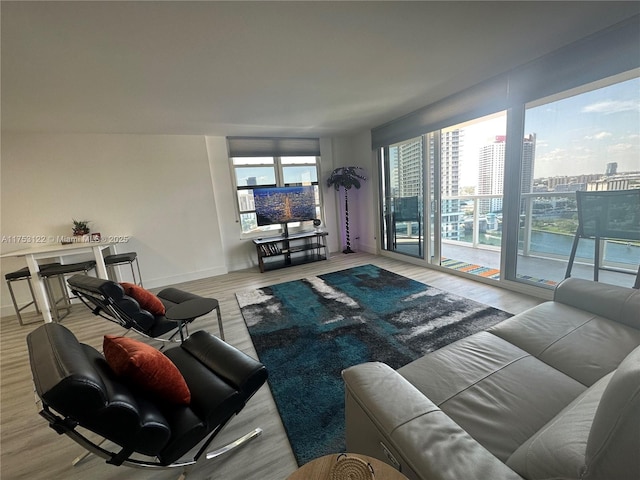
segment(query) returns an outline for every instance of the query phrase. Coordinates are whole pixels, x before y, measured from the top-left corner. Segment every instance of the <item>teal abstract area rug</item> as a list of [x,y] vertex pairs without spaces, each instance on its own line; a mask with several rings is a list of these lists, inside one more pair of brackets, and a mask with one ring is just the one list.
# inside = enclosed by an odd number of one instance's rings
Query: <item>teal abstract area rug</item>
[[369,361],[380,361],[397,368],[427,353],[468,335],[487,328],[511,316],[505,312],[443,291],[372,265],[366,265],[235,294],[258,355],[269,371],[269,383],[297,461],[301,465],[319,456],[344,451],[344,388],[340,373],[346,367]]

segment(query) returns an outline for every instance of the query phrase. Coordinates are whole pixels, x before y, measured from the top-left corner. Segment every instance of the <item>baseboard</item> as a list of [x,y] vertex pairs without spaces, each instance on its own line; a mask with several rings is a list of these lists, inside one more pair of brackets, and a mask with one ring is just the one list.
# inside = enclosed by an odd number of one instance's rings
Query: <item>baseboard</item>
[[[11,316],[16,316],[15,309],[14,311],[13,305],[5,305],[7,306],[2,306],[0,309],[0,317],[3,318]],[[21,313],[27,314],[32,311],[35,312],[35,310],[25,310]],[[19,304],[20,308],[24,304]],[[17,323],[17,318],[16,321]]]
[[225,267],[219,267],[210,269],[163,277],[148,279],[143,277],[144,287],[147,288],[159,288],[181,283],[222,275],[227,273],[230,271]]
[[[221,267],[177,275],[151,279],[143,278],[144,287],[149,289],[166,287],[167,286],[200,279],[226,274],[229,270],[228,269]],[[0,308],[0,317],[16,316],[16,314],[12,304],[7,305],[2,305]],[[18,302],[20,308],[27,303],[26,301],[24,302]],[[35,312],[35,310],[29,309],[24,311],[24,313]]]

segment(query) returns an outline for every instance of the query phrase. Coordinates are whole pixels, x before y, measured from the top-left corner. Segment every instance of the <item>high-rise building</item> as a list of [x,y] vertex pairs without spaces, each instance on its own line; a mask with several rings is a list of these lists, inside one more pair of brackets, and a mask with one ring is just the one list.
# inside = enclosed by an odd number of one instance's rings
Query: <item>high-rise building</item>
[[[506,135],[497,135],[493,142],[480,148],[479,163],[478,194],[499,195],[503,194],[506,141]],[[521,178],[521,193],[528,193],[532,192],[534,182],[533,169],[535,154],[536,135],[532,134],[524,138]],[[502,197],[479,201],[480,214],[502,211]]]
[[[481,147],[479,155],[478,183],[477,194],[482,195],[503,195],[504,173],[504,167],[506,140],[506,135],[495,136],[494,142]],[[485,214],[491,212],[500,212],[502,209],[502,197],[479,201],[479,214]]]
[[536,140],[536,133],[528,135],[524,138],[523,147],[522,169],[521,176],[521,193],[529,193],[533,192],[534,181],[533,174],[534,174],[533,170],[535,154]]
[[[458,129],[456,130],[442,132],[440,140],[441,163],[440,179],[442,200],[441,205],[441,229],[443,238],[457,240],[461,239],[460,225],[464,214],[461,210],[460,200],[456,198],[459,194],[459,174],[460,154],[462,149],[464,132]],[[417,205],[422,212],[423,178],[423,140],[421,136],[413,141],[400,144],[395,148],[390,150],[390,164],[395,164],[397,172],[392,172],[392,179],[397,180],[397,190],[394,190],[394,196],[405,200],[396,200],[396,204]],[[429,137],[428,146],[430,156],[433,151],[433,138]],[[412,198],[418,199],[418,203],[408,202]],[[433,180],[433,170],[429,176]],[[431,167],[434,161],[430,161]]]
[[399,145],[394,149],[397,155],[397,189],[394,195],[394,213],[396,222],[404,222],[408,232],[414,234],[423,230],[422,207],[423,183],[423,145],[422,136],[413,140]]
[[459,129],[441,132],[441,169],[440,176],[442,200],[441,205],[441,230],[442,238],[456,240],[460,240],[460,226],[462,222],[463,214],[461,210],[460,200],[446,197],[456,197],[460,194],[459,189],[459,175],[460,153],[462,149],[464,141],[464,132]]
[[423,166],[422,143],[422,138],[420,137],[415,140],[399,145],[398,152],[398,178],[400,179],[398,197],[414,197],[422,195],[423,187]]
[[389,165],[390,173],[389,171],[390,181],[390,191],[386,195],[393,197],[397,196],[399,191],[398,182],[398,148],[389,148]]

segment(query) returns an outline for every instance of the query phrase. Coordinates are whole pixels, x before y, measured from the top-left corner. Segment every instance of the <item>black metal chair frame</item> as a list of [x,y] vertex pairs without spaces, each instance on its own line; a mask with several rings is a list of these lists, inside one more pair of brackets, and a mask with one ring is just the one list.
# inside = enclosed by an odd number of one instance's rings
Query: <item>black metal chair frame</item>
[[[109,255],[104,258],[105,265],[109,273],[109,279],[115,281],[116,281],[115,268],[119,266],[129,264],[132,273],[133,283],[143,287],[142,277],[136,251],[127,253]],[[137,279],[133,264],[135,262],[138,274]]]
[[[51,323],[40,326],[26,337],[37,400],[41,407],[39,413],[58,434],[64,434],[86,449],[87,453],[72,461],[75,466],[90,453],[105,459],[108,464],[138,468],[167,469],[182,469],[181,479],[185,478],[190,468],[204,456],[208,460],[218,457],[245,444],[261,435],[263,430],[259,427],[225,445],[207,453],[210,444],[231,419],[238,415],[249,400],[266,381],[268,374],[263,364],[205,331],[200,331],[184,343],[167,350],[167,355],[183,374],[195,384],[191,386],[193,403],[193,386],[198,385],[199,410],[183,416],[182,410],[191,406],[154,406],[152,396],[143,401],[134,390],[123,390],[120,380],[111,373],[100,353],[91,347],[80,343],[70,331],[60,324]],[[111,430],[122,428],[117,417],[119,411],[124,413],[123,424],[138,425],[123,408],[125,404],[137,405],[136,409],[140,409],[140,423],[146,416],[144,409],[166,411],[172,431],[176,422],[176,435],[187,443],[176,450],[172,435],[164,446],[160,445],[157,457],[136,453],[136,445],[141,444],[143,436],[137,439],[126,439],[132,444],[124,447],[102,435],[96,426],[109,422]],[[86,436],[79,428],[96,434],[103,439],[97,443]],[[233,391],[233,405],[226,399],[229,391]],[[101,446],[109,442],[119,449],[109,449]],[[88,399],[78,404],[78,396]],[[226,385],[219,395],[219,384]],[[170,445],[171,452],[165,451],[166,445]]]
[[[8,289],[11,297],[18,321],[21,326],[25,325],[22,318],[21,312],[29,307],[33,305],[38,315],[40,311],[31,282],[31,276],[27,266],[21,269],[7,274],[5,276]],[[18,305],[12,285],[13,282],[26,281],[31,294],[31,301],[25,304],[21,307]],[[41,318],[36,321],[41,323]],[[29,322],[33,324],[37,322]]]
[[[570,278],[580,238],[593,238],[595,243],[594,252],[594,281],[598,281],[600,269],[622,273],[633,274],[625,270],[601,266],[600,252],[602,240],[609,239],[615,240],[640,241],[640,190],[594,191],[576,191],[578,226],[574,239],[566,271],[565,278]],[[640,289],[640,264],[639,266],[633,288]]]
[[[96,262],[92,260],[88,261],[69,264],[57,264],[47,268],[40,269],[40,276],[44,282],[45,289],[48,299],[50,310],[55,321],[59,322],[67,316],[71,310],[71,300],[68,294],[64,281],[65,276],[73,274],[78,274],[83,271],[83,276],[87,276],[90,271],[96,269]],[[61,291],[61,297],[56,300],[52,283],[53,278],[57,280]],[[61,314],[62,309],[65,313]]]
[[[183,342],[189,335],[188,325],[194,320],[216,309],[220,338],[224,341],[224,333],[218,300],[203,297],[170,287],[162,290],[157,295],[166,308],[165,316],[156,316],[141,308],[136,300],[124,294],[124,290],[121,285],[113,281],[80,275],[75,275],[67,280],[71,290],[94,314],[119,325],[128,330],[132,330],[145,337],[162,342]],[[169,337],[165,337],[169,332],[173,332]]]
[[[262,435],[263,429],[258,427],[246,434],[212,451],[207,451],[211,443],[233,417],[228,419],[214,430],[192,457],[172,463],[168,465],[164,465],[156,461],[129,457],[130,452],[116,451],[101,447],[108,441],[104,439],[97,443],[91,440],[78,430],[79,423],[70,418],[60,416],[38,398],[37,402],[40,406],[39,415],[45,419],[56,433],[65,435],[88,451],[72,461],[72,465],[77,465],[89,455],[93,454],[106,460],[106,463],[118,466],[125,466],[134,468],[171,469],[187,469],[199,462],[206,451],[205,459],[210,460],[221,456],[241,446]],[[179,478],[184,479],[187,475],[186,470]]]

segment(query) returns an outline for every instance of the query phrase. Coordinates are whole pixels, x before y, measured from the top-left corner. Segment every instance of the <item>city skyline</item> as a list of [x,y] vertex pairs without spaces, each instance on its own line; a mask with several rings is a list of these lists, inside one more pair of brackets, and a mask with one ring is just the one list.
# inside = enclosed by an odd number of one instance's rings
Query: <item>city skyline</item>
[[584,174],[604,174],[608,163],[614,162],[618,163],[618,172],[640,171],[640,77],[528,109],[525,118],[525,134],[537,134],[534,178]]
[[[640,78],[634,78],[586,92],[579,92],[566,98],[530,106],[526,111],[524,137],[535,135],[536,140],[533,179],[553,177],[604,174],[608,163],[617,162],[619,173],[640,171]],[[480,150],[494,141],[496,137],[506,135],[506,111],[494,114],[447,128],[443,132],[458,130],[463,131],[461,146],[459,172],[459,187],[477,187]],[[255,177],[258,184],[276,184],[272,171],[264,166],[243,169],[243,181],[248,177]]]
[[[536,150],[533,175],[536,179],[561,176],[604,174],[608,163],[618,163],[618,172],[640,171],[640,78],[635,78],[594,90],[573,95],[562,99],[527,108],[525,120],[525,137],[536,135]],[[446,130],[459,129],[464,131],[464,145],[461,157],[460,180],[461,187],[477,186],[479,152],[483,147],[492,143],[496,137],[506,134],[506,112],[500,112],[455,126]]]

